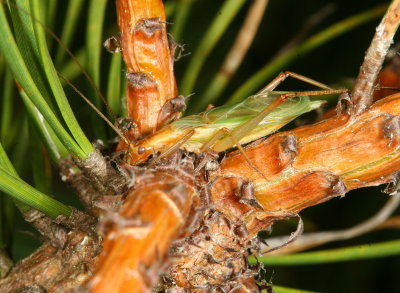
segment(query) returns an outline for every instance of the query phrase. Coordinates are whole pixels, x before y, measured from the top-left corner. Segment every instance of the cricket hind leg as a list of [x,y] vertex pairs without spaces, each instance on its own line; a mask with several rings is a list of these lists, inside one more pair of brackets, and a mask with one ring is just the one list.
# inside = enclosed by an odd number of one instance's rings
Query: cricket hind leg
[[261,122],[264,118],[285,101],[290,98],[301,96],[325,95],[330,94],[339,94],[343,93],[348,92],[348,89],[339,89],[335,90],[330,90],[304,91],[296,92],[292,92],[281,94],[270,104],[259,113],[253,118],[241,124],[232,130],[231,131],[231,135],[223,138],[214,144],[214,150],[219,151],[227,149],[232,146],[232,137],[237,141],[239,141],[244,137]]
[[293,72],[287,71],[283,72],[282,72],[271,81],[271,82],[258,92],[258,94],[260,94],[272,91],[279,85],[286,80],[289,76],[293,78],[304,82],[315,86],[325,90],[334,90],[334,89],[326,85],[315,80],[299,74]]

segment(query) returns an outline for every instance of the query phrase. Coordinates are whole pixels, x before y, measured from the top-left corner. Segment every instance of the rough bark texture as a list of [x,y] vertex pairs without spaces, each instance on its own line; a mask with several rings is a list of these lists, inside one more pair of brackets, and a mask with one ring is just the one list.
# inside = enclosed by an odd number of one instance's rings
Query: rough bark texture
[[346,115],[329,119],[316,124],[277,134],[254,143],[246,148],[247,156],[263,174],[255,171],[239,152],[233,152],[223,159],[218,170],[207,173],[209,183],[204,186],[209,208],[201,225],[191,236],[182,242],[176,243],[172,251],[177,258],[165,277],[171,292],[188,289],[192,292],[221,288],[232,290],[238,286],[244,290],[252,290],[240,283],[240,276],[248,277],[252,272],[244,264],[243,256],[247,256],[246,247],[257,252],[256,236],[259,231],[266,229],[277,220],[293,216],[303,209],[328,200],[336,196],[343,196],[348,190],[391,182],[395,179],[393,175],[400,168],[400,138],[399,134],[400,95],[394,95],[377,102],[371,109],[356,118]]
[[177,97],[177,89],[173,69],[173,57],[170,49],[166,31],[166,19],[163,4],[161,0],[153,0],[149,1],[137,0],[130,1],[122,0],[118,0],[117,5],[118,21],[121,33],[121,47],[124,59],[127,66],[127,78],[128,82],[127,97],[127,105],[128,115],[136,125],[128,134],[129,138],[134,139],[154,133],[158,128],[168,121],[176,116],[177,112],[169,113],[169,115],[162,114],[164,107],[169,107],[167,102]]
[[[237,181],[237,178],[253,182],[257,200],[266,212],[275,215],[297,212],[304,207],[321,202],[333,196],[342,195],[347,191],[352,189],[385,183],[391,180],[393,173],[399,169],[399,119],[400,95],[393,95],[378,102],[369,110],[356,119],[346,115],[326,120],[316,124],[277,134],[246,148],[247,153],[250,159],[261,171],[262,175],[254,171],[241,156],[238,152],[232,153],[221,162],[220,170],[212,173],[210,178],[216,178],[214,185],[216,195],[229,182]],[[288,148],[285,140],[289,135],[296,139],[295,147]],[[252,228],[252,220],[261,218],[255,212],[245,217]]]
[[400,0],[393,0],[388,10],[377,29],[368,51],[366,53],[364,61],[362,65],[355,85],[352,94],[352,100],[355,105],[355,114],[359,114],[366,110],[372,103],[373,99],[373,93],[376,81],[389,48],[392,43],[394,35],[395,34],[400,21]]
[[190,157],[183,157],[179,151],[172,159],[160,164],[153,169],[141,168],[137,169],[132,179],[133,187],[128,193],[121,208],[117,213],[104,216],[102,222],[104,232],[103,249],[96,272],[89,285],[90,292],[149,292],[157,281],[159,273],[164,269],[168,259],[167,254],[173,240],[177,238],[181,229],[185,225],[192,203],[192,199],[196,192],[194,185],[193,162]]
[[52,246],[50,242],[45,243],[30,256],[17,264],[6,278],[0,280],[0,292],[33,292],[37,293],[44,292],[66,292],[70,289],[76,288],[82,285],[82,283],[90,277],[96,265],[96,257],[100,251],[100,242],[84,233],[75,231],[68,232],[66,244],[63,248],[57,248]]

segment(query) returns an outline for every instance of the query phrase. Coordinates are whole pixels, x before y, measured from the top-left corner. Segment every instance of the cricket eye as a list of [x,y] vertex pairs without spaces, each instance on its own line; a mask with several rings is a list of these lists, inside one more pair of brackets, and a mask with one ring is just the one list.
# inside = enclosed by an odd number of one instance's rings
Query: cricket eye
[[145,152],[145,148],[143,146],[139,146],[137,151],[139,155],[143,154]]

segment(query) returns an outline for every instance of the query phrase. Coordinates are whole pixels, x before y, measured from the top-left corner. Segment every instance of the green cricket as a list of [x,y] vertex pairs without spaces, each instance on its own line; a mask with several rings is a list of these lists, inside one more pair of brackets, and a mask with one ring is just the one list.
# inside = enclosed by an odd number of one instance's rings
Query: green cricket
[[[247,157],[241,145],[248,143],[273,133],[299,116],[318,108],[326,102],[322,100],[310,100],[309,96],[314,95],[334,94],[347,92],[346,88],[336,90],[304,76],[289,72],[283,72],[258,93],[236,104],[223,106],[210,109],[198,114],[187,116],[175,121],[161,129],[153,135],[138,141],[130,146],[129,155],[127,159],[128,163],[135,165],[143,163],[153,154],[159,153],[159,158],[167,156],[180,148],[190,152],[199,153],[211,150],[217,152],[225,151],[235,146]],[[273,90],[288,76],[301,80],[323,89],[323,90],[299,92],[274,92]]]

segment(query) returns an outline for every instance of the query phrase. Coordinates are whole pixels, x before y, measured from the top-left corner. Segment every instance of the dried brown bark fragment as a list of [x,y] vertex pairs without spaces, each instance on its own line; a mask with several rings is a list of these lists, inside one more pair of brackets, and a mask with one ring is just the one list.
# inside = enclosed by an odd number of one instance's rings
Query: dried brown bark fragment
[[1,279],[7,276],[7,275],[12,268],[14,264],[12,260],[7,253],[4,248],[0,248],[0,279]]
[[60,161],[59,166],[62,180],[69,184],[76,193],[87,210],[94,212],[94,203],[98,197],[114,195],[119,195],[127,191],[127,176],[122,167],[116,169],[112,164],[110,158],[104,156],[97,150],[89,155],[85,160],[76,160],[66,159]]
[[162,289],[168,292],[199,292],[259,292],[254,279],[258,272],[258,268],[249,268],[247,262],[247,257],[250,253],[258,250],[258,243],[248,238],[248,232],[243,221],[239,220],[233,222],[227,215],[213,209],[209,209],[196,230],[188,237],[181,241],[175,243],[171,250],[171,254],[174,259],[174,263],[163,277],[163,285]]

